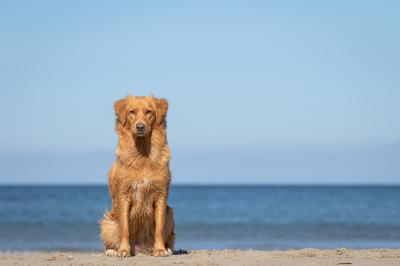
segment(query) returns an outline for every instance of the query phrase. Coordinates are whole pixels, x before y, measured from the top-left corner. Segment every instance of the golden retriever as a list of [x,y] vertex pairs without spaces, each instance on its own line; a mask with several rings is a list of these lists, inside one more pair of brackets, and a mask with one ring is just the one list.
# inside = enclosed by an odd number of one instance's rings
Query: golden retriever
[[100,223],[101,238],[104,244],[106,255],[123,257],[133,255],[138,252],[160,256],[167,256],[172,255],[175,239],[173,209],[167,206],[170,181],[170,172],[169,168],[170,152],[166,135],[166,116],[168,108],[168,102],[164,98],[159,99],[152,96],[129,96],[116,102],[114,106],[116,117],[116,131],[119,139],[116,151],[116,159],[109,173],[109,190],[112,201],[112,208],[110,212],[106,213]]

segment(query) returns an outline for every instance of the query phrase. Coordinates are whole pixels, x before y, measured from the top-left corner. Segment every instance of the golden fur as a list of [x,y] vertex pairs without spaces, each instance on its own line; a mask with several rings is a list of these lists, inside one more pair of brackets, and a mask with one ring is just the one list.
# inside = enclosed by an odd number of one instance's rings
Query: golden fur
[[107,255],[124,257],[132,255],[136,252],[141,252],[158,256],[168,256],[172,254],[175,240],[173,209],[167,206],[170,181],[170,173],[169,166],[170,152],[166,135],[166,115],[168,108],[168,102],[164,99],[158,99],[151,96],[141,97],[128,96],[114,103],[116,117],[116,129],[119,140],[116,150],[116,159],[109,173],[109,190],[112,201],[112,210],[104,215],[104,219],[100,223],[101,237],[103,241]]

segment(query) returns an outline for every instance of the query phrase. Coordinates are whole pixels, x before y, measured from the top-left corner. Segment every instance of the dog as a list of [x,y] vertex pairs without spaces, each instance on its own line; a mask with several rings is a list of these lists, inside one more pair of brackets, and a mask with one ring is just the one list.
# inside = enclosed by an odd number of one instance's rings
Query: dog
[[106,255],[124,257],[131,256],[138,252],[156,256],[171,256],[174,247],[175,239],[173,209],[167,205],[171,175],[169,167],[170,153],[166,133],[166,117],[168,109],[167,99],[150,96],[127,96],[126,98],[116,101],[114,107],[116,118],[116,131],[118,135],[118,144],[116,150],[116,159],[109,173],[109,191],[112,202],[112,208],[110,212],[105,213],[103,218],[100,222],[100,235],[104,245]]

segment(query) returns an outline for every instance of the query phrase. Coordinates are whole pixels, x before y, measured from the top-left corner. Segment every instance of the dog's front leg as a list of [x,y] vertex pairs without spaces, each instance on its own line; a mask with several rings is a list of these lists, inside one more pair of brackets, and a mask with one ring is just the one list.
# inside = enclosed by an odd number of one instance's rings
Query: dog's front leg
[[117,200],[119,200],[119,218],[120,240],[120,245],[117,252],[118,256],[123,257],[130,256],[129,231],[129,219],[130,201],[123,197],[121,197]]
[[154,248],[153,250],[154,256],[167,256],[171,255],[171,251],[165,249],[164,236],[165,225],[166,219],[166,200],[164,197],[160,197],[156,202],[155,207],[155,239]]

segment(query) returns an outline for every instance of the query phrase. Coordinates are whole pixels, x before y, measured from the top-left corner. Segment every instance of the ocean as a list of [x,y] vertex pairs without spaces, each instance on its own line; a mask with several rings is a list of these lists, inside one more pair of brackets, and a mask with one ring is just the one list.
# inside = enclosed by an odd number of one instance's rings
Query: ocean
[[[282,249],[312,247],[317,248],[400,248],[400,186],[249,186],[203,186],[177,185],[171,187],[169,204],[175,210],[176,249],[219,249],[228,248],[251,249]],[[0,251],[33,250],[102,250],[97,221],[101,219],[103,212],[111,208],[107,186],[0,186]]]

